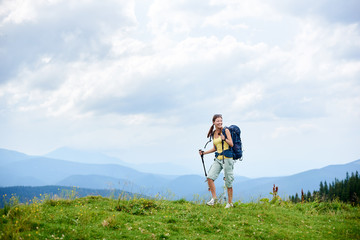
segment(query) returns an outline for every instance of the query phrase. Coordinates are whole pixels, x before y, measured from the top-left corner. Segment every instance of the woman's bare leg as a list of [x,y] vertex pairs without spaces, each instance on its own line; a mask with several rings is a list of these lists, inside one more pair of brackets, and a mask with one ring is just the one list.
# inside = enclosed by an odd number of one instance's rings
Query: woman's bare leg
[[207,180],[210,191],[212,195],[212,198],[214,199],[218,198],[216,196],[216,188],[213,180],[209,178]]
[[231,203],[232,203],[233,195],[233,188],[231,187],[232,188],[227,188],[228,196],[228,202]]

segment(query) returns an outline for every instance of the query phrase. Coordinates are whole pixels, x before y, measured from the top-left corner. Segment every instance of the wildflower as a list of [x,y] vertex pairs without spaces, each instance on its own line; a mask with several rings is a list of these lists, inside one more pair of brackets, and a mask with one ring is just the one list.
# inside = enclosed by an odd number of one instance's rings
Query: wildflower
[[105,227],[109,225],[109,222],[105,220],[102,222],[102,226]]

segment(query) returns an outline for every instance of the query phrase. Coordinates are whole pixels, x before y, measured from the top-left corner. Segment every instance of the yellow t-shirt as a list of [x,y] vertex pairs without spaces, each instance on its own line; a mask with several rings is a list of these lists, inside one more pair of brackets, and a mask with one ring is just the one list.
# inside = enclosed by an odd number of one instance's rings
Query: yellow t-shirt
[[[215,146],[217,151],[219,154],[223,152],[222,145],[222,141],[220,135],[219,137],[214,139],[213,142]],[[224,141],[224,150],[228,150],[229,149],[229,145]],[[223,159],[223,155],[219,155],[218,158],[218,159],[222,160]],[[224,159],[231,159],[233,158],[225,157],[224,155]]]

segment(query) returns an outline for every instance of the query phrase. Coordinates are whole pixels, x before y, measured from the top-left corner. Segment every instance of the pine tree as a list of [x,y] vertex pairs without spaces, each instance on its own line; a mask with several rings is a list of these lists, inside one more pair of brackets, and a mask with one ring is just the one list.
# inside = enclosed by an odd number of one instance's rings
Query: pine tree
[[312,202],[313,200],[311,194],[311,192],[309,191],[307,192],[306,201],[308,202]]
[[320,196],[323,196],[324,192],[324,186],[322,181],[321,180],[319,188],[319,192]]

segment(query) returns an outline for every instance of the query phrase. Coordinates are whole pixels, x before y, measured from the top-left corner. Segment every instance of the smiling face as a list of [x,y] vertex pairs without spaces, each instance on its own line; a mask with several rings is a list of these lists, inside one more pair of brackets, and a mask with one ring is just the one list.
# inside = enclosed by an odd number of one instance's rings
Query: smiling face
[[222,117],[217,117],[213,122],[214,126],[215,124],[216,129],[221,129],[222,127]]

